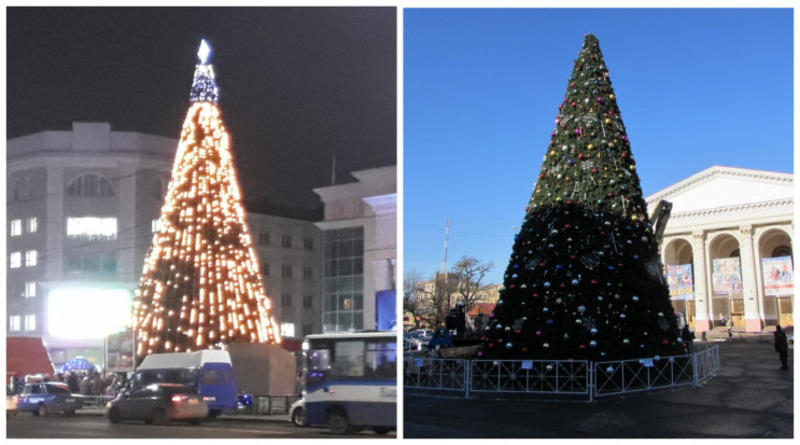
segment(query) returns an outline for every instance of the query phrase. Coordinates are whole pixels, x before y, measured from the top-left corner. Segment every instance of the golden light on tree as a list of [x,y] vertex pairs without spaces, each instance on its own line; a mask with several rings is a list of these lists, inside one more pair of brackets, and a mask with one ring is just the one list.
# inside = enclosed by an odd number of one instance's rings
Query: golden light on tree
[[156,233],[146,259],[134,300],[134,322],[137,339],[137,356],[142,357],[150,353],[187,351],[212,348],[222,344],[260,342],[281,343],[277,322],[270,315],[271,305],[261,278],[256,255],[246,222],[228,135],[217,103],[218,93],[213,68],[208,62],[210,49],[203,40],[199,54],[190,99],[192,103],[186,115],[167,193]]

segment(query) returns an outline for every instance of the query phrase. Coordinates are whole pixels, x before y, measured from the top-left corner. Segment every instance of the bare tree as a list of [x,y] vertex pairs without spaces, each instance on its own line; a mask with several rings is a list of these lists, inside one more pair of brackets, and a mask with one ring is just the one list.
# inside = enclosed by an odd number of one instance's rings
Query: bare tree
[[421,314],[422,305],[420,300],[417,296],[418,289],[418,285],[423,282],[421,273],[415,270],[409,270],[405,272],[403,288],[403,312],[411,315],[414,329],[419,328],[419,318]]
[[461,302],[465,304],[467,312],[473,308],[479,300],[480,281],[485,278],[486,274],[494,268],[493,262],[483,263],[474,257],[464,256],[452,267],[452,273],[458,277],[458,291],[461,297]]
[[443,327],[449,312],[449,305],[451,296],[457,289],[457,280],[455,276],[451,274],[443,274],[436,273],[433,279],[425,282],[418,282],[415,292],[415,301],[417,299],[419,319],[434,328]]

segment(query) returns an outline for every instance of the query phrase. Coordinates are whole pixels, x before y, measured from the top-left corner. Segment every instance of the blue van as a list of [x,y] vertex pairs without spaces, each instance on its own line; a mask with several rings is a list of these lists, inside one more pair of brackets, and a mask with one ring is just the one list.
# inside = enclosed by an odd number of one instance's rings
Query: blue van
[[237,410],[237,403],[236,384],[228,351],[218,350],[201,350],[201,351],[181,353],[164,353],[148,355],[137,369],[133,381],[134,386],[143,387],[153,383],[180,383],[191,387],[203,395],[209,406],[209,416],[215,417],[224,410]]

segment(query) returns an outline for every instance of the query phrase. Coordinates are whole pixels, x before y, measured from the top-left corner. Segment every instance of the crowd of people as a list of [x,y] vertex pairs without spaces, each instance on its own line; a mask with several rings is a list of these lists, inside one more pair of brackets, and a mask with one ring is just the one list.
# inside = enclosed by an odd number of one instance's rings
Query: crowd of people
[[26,383],[34,381],[41,381],[46,382],[50,381],[66,383],[73,394],[79,394],[87,396],[105,396],[112,397],[117,395],[126,385],[128,378],[126,373],[106,372],[108,371],[99,372],[93,368],[86,370],[79,370],[67,371],[53,375],[46,374],[42,376],[25,376],[11,377],[12,381],[10,387],[11,391],[17,394],[21,393]]

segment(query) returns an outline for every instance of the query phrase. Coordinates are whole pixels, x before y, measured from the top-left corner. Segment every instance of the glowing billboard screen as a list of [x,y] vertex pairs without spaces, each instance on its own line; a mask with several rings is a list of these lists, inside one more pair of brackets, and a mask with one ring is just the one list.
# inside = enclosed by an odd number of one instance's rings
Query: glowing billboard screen
[[102,338],[112,333],[118,332],[130,326],[132,318],[132,299],[131,292],[121,289],[85,288],[63,288],[50,291],[48,301],[48,328],[50,335],[63,338]]

